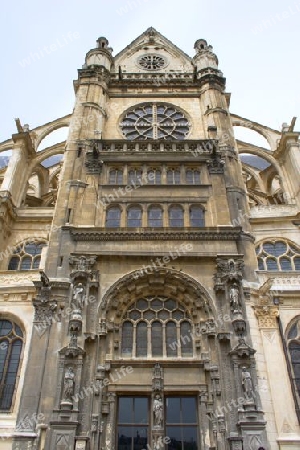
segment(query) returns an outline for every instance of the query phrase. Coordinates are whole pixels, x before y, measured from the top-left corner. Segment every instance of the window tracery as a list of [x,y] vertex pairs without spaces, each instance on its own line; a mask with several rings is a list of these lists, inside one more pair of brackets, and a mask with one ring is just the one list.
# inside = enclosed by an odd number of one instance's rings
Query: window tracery
[[29,241],[25,241],[25,242],[21,244],[14,250],[13,255],[9,261],[8,270],[31,270],[38,269],[40,264],[41,258],[41,254],[42,250],[46,243],[40,242]]
[[258,270],[279,271],[294,271],[300,270],[300,253],[298,249],[293,245],[285,241],[281,240],[275,241],[266,241],[260,244],[256,247],[256,251],[258,262]]
[[149,70],[154,70],[156,71],[165,67],[166,65],[166,59],[162,56],[158,54],[147,54],[140,56],[138,59],[138,64],[141,68],[151,71]]
[[130,140],[146,140],[151,139],[174,140],[182,140],[186,138],[190,130],[190,125],[186,116],[178,109],[171,105],[166,104],[146,103],[130,109],[125,115],[120,124],[121,129],[125,137]]
[[193,353],[192,328],[190,318],[187,312],[176,300],[161,296],[149,296],[140,299],[130,306],[123,318],[122,333],[122,341],[121,352],[123,357],[175,357],[179,356],[184,357],[192,357]]

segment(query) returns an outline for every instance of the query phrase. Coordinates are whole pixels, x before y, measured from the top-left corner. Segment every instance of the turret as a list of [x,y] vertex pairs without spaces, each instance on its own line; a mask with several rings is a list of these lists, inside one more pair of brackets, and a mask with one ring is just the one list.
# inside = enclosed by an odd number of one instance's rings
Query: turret
[[203,39],[200,39],[196,41],[194,45],[194,49],[196,50],[196,54],[193,59],[198,71],[202,69],[209,68],[219,69],[218,68],[218,59],[216,55],[212,52],[213,48],[212,46],[207,44],[207,41]]
[[104,37],[99,37],[97,41],[97,47],[89,51],[86,56],[84,68],[88,68],[91,66],[102,66],[110,72],[113,61],[112,53],[113,49],[110,47],[108,47],[109,41]]

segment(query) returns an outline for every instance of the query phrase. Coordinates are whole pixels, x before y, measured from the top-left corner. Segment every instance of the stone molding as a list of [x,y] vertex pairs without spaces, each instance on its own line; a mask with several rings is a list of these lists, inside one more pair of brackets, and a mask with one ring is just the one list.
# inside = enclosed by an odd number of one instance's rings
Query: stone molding
[[216,241],[235,241],[240,240],[243,233],[240,227],[236,228],[228,227],[203,228],[202,230],[194,230],[186,228],[181,231],[173,230],[163,228],[159,230],[155,230],[152,228],[146,228],[136,231],[125,228],[119,228],[110,231],[106,228],[79,228],[64,226],[63,230],[70,230],[71,237],[75,241],[113,241],[132,240],[136,241],[157,240],[169,240]]

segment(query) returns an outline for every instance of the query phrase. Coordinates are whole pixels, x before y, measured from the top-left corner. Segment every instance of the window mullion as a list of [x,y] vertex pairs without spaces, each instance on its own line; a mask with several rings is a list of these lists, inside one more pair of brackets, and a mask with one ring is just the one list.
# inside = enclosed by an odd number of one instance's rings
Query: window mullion
[[166,344],[167,346],[166,339],[166,324],[165,321],[162,325],[162,337],[163,343],[162,347],[163,351],[163,358],[166,358],[167,357]]
[[182,357],[181,348],[180,330],[181,330],[180,326],[180,322],[178,321],[176,321],[176,325],[177,339],[177,343],[179,344],[177,348],[178,352],[178,357],[180,358]]
[[135,323],[134,322],[133,329],[133,340],[132,353],[132,357],[135,358],[136,356],[136,348],[137,344],[136,339],[136,328],[137,324]]
[[151,336],[151,323],[147,322],[147,358],[151,358],[152,357]]
[[152,111],[152,116],[153,120],[152,124],[153,128],[153,139],[157,139],[158,137],[158,133],[157,116],[157,109],[156,104],[153,104]]

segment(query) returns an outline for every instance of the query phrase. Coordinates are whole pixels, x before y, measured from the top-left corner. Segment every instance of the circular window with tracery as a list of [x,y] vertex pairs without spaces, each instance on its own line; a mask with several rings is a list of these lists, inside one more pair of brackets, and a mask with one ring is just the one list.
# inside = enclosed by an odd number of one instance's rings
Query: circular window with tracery
[[138,58],[138,65],[144,69],[149,70],[158,70],[163,68],[166,66],[166,62],[165,58],[159,55],[155,54],[147,54]]
[[127,112],[120,124],[121,129],[125,137],[130,140],[143,140],[152,139],[175,140],[182,140],[186,138],[190,130],[190,123],[183,113],[171,105],[163,104],[142,104],[131,109]]

